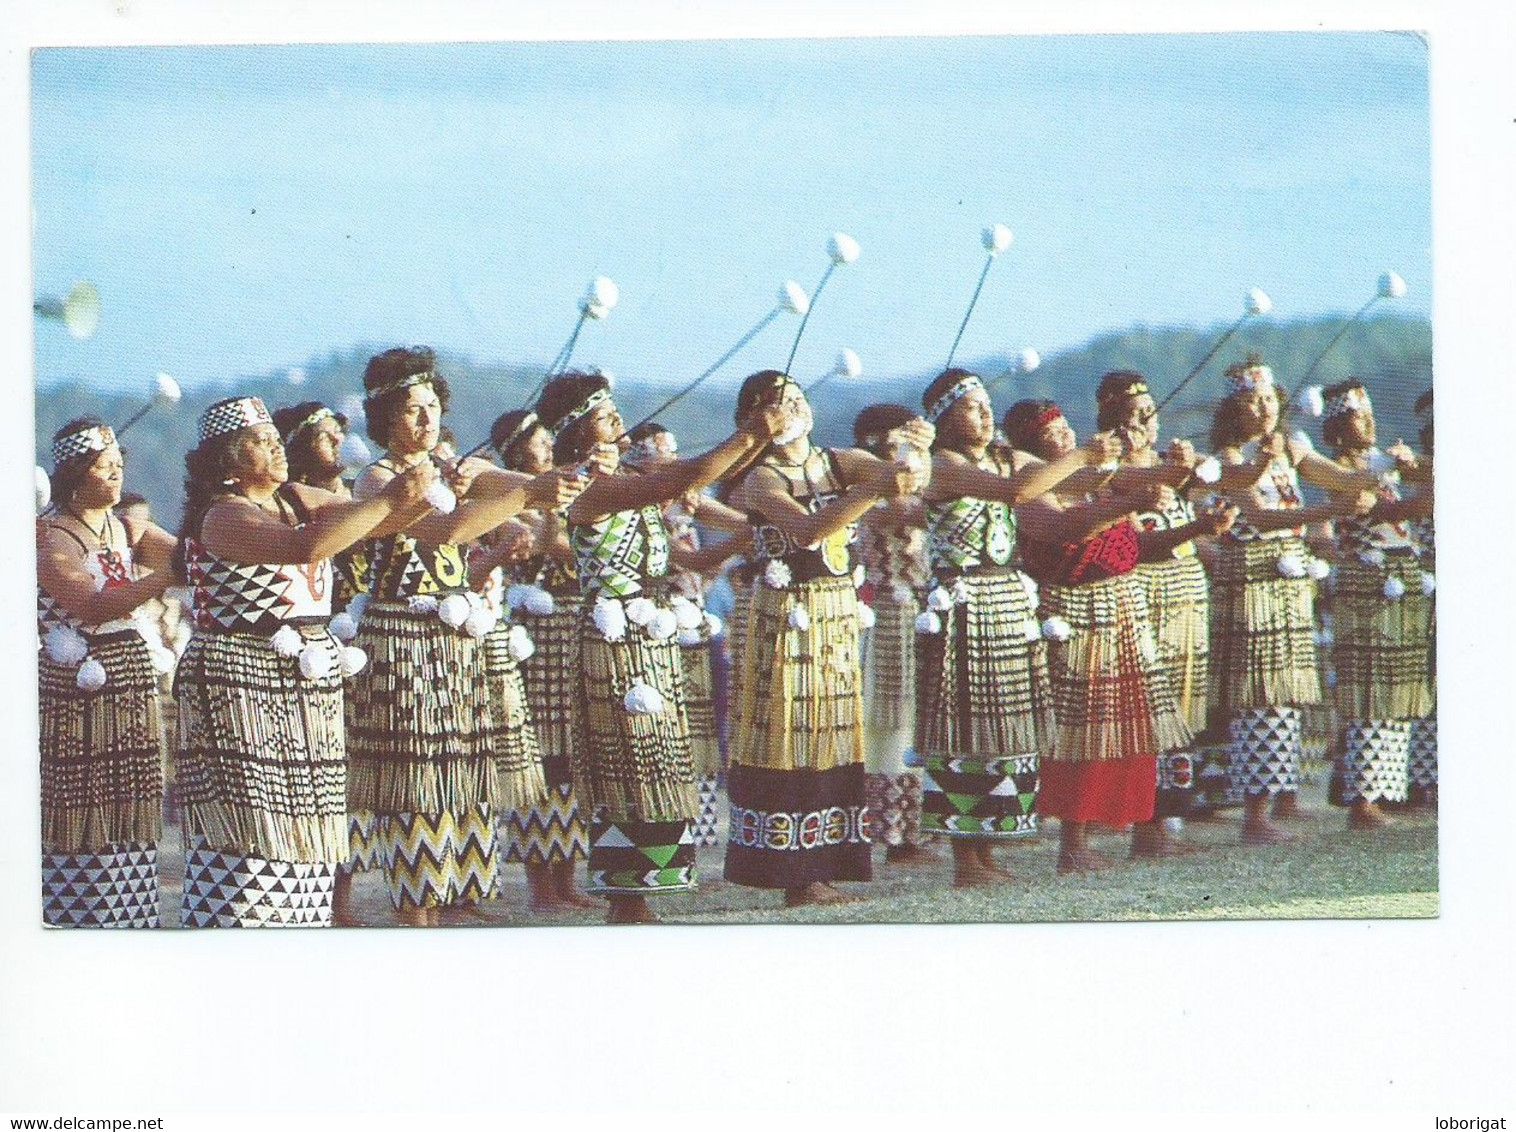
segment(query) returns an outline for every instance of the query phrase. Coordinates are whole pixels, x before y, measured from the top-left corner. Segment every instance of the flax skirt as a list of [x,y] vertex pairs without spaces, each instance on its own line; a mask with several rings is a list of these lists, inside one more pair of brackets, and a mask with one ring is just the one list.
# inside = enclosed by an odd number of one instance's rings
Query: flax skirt
[[[850,577],[814,580],[778,590],[757,581],[752,589],[730,753],[731,814],[724,876],[737,883],[762,888],[799,888],[811,883],[871,879],[870,843],[868,839],[857,594]],[[803,630],[790,623],[795,609],[803,609],[809,621]]]

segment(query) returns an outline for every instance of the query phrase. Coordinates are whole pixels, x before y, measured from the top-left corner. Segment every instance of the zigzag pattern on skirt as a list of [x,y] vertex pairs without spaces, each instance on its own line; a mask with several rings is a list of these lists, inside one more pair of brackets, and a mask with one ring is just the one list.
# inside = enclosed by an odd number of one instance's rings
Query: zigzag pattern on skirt
[[866,778],[868,836],[871,841],[890,847],[920,844],[923,795],[922,779],[918,774],[906,772],[898,775],[868,774]]
[[345,873],[352,874],[379,868],[382,864],[377,817],[372,810],[361,810],[349,814],[349,857],[339,868]]
[[181,923],[186,927],[330,927],[332,920],[332,894],[336,868],[332,864],[275,861],[211,848],[204,837],[192,834],[186,855],[186,872],[181,901]]
[[1283,792],[1299,792],[1302,746],[1302,717],[1299,708],[1271,707],[1243,710],[1234,714],[1228,726],[1232,742],[1229,763],[1233,789],[1249,797],[1268,796]]
[[547,803],[524,810],[510,810],[505,813],[501,831],[505,844],[505,861],[539,863],[585,860],[589,854],[588,832],[571,785],[565,782],[550,785]]
[[498,839],[490,806],[479,804],[462,813],[380,815],[379,825],[385,880],[392,904],[397,909],[434,907],[463,902],[476,902],[494,896],[498,889]]
[[1038,827],[1037,800],[1040,789],[1040,758],[1034,754],[988,759],[927,757],[924,774],[922,801],[922,829],[951,837],[1002,838],[1035,834]]
[[42,889],[44,924],[54,927],[147,928],[160,927],[158,871],[154,844],[124,843],[91,852],[42,854]]

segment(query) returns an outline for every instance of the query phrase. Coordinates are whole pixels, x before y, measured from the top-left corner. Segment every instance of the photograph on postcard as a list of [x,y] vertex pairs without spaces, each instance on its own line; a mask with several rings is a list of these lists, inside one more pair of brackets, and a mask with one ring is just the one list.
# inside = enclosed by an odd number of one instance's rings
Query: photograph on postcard
[[354,927],[1432,917],[1439,913],[1428,43],[1411,31],[638,42],[37,48],[31,67],[41,923],[51,927]]

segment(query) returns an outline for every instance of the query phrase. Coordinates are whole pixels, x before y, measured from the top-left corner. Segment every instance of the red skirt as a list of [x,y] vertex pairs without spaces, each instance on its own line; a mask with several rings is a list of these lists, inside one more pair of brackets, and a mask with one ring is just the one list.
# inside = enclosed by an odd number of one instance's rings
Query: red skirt
[[1038,798],[1038,810],[1044,816],[1071,822],[1096,822],[1117,826],[1150,821],[1154,815],[1156,792],[1157,760],[1153,757],[1068,761],[1041,760],[1041,791]]

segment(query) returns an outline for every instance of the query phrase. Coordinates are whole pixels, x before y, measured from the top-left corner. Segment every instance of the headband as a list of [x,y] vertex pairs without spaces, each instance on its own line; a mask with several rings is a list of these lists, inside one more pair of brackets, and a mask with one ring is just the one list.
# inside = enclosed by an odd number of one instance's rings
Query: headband
[[59,437],[52,442],[51,452],[55,470],[64,463],[82,456],[96,454],[105,450],[116,440],[114,431],[107,425],[87,425]]
[[1324,410],[1323,420],[1329,420],[1335,417],[1361,410],[1371,411],[1372,405],[1365,390],[1358,388],[1351,388],[1327,400]]
[[199,441],[203,443],[212,438],[261,424],[273,424],[272,419],[262,399],[258,397],[243,397],[216,404],[207,409],[199,421]]
[[609,399],[609,389],[602,387],[596,389],[578,406],[567,413],[551,430],[555,441],[574,423],[585,416],[601,403]]
[[1151,393],[1145,381],[1136,380],[1119,389],[1108,389],[1103,396],[1097,396],[1097,400],[1102,403],[1119,397],[1135,397]]
[[1272,370],[1265,364],[1250,365],[1239,371],[1229,371],[1225,376],[1230,385],[1232,394],[1250,392],[1261,389],[1272,388],[1274,384]]
[[956,403],[970,393],[976,390],[984,393],[984,384],[978,376],[970,374],[959,381],[939,397],[927,410],[926,419],[933,424]]
[[325,419],[335,419],[336,415],[332,410],[324,406],[320,406],[292,427],[289,432],[282,437],[282,441],[287,445],[303,430],[316,424]]
[[367,392],[366,399],[372,400],[382,396],[418,385],[425,384],[434,384],[436,380],[436,373],[430,369],[419,373],[406,376],[378,387]]
[[1045,410],[1035,419],[1034,428],[1039,431],[1056,421],[1063,418],[1062,410],[1056,405]]
[[525,436],[527,432],[540,422],[535,412],[528,411],[514,429],[496,445],[494,445],[496,451],[503,460],[508,449]]

